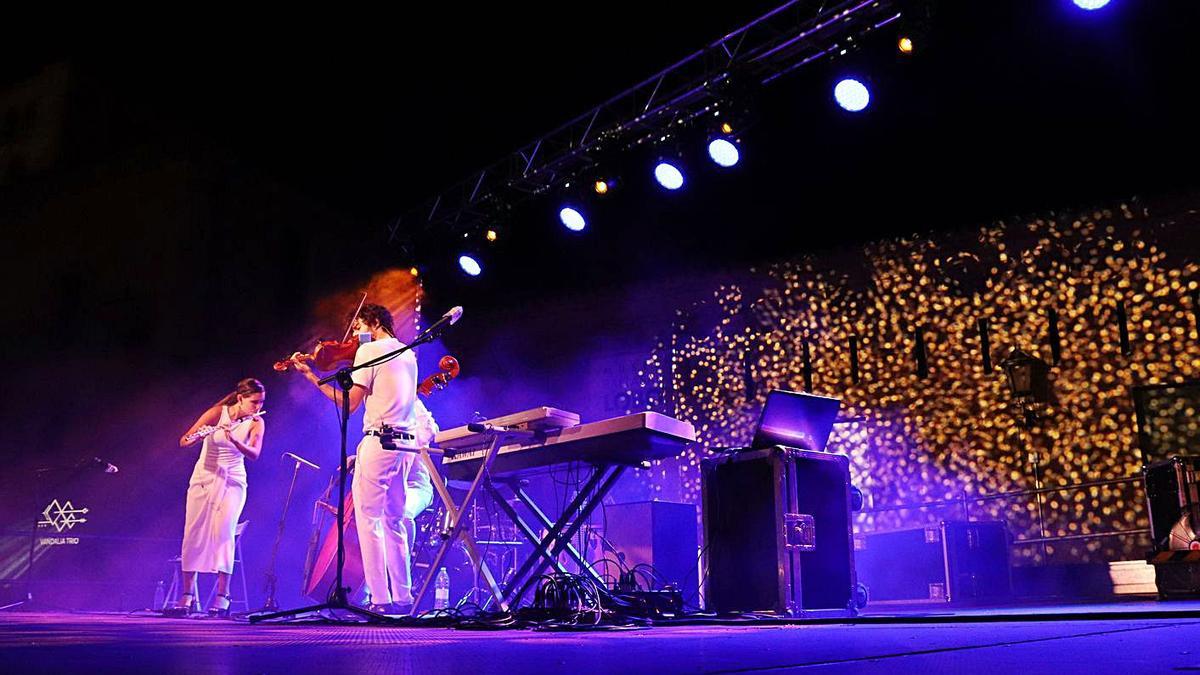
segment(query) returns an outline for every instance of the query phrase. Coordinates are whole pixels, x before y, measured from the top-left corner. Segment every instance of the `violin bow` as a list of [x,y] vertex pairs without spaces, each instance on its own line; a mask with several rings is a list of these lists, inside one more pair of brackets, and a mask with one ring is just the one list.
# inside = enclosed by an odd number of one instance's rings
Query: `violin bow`
[[364,294],[350,321],[343,338],[342,342],[344,343],[349,339],[352,328],[359,315],[367,297],[367,293],[365,291]]

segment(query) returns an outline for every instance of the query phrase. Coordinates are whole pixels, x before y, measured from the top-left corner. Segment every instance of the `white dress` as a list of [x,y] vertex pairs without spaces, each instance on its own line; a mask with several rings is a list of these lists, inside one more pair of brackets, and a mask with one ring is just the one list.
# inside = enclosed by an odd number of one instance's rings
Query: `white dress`
[[[195,465],[188,487],[181,560],[183,571],[212,573],[217,572],[232,573],[235,559],[235,530],[246,500],[247,486],[244,457],[225,437],[224,431],[205,437],[200,455]],[[244,422],[230,432],[239,442],[246,444],[254,422]],[[231,422],[228,407],[223,405],[219,425],[227,425]],[[215,436],[220,436],[220,441],[213,440]]]

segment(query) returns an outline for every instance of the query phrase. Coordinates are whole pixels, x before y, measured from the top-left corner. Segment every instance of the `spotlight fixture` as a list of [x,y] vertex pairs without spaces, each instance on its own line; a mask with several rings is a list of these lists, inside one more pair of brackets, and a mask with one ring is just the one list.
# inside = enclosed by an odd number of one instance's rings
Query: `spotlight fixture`
[[724,122],[720,125],[720,129],[722,133],[728,135],[733,133],[733,129],[732,125],[728,122]]
[[464,273],[472,277],[478,277],[482,272],[482,267],[477,258],[469,254],[461,254],[458,259],[459,266]]
[[605,196],[609,194],[618,186],[618,182],[614,177],[599,177],[594,180],[592,187],[595,194],[601,196]]
[[419,276],[419,271],[418,267],[414,266],[412,266],[409,271],[411,276],[415,277]]
[[852,78],[844,78],[837,83],[834,89],[834,97],[839,106],[850,112],[859,112],[867,108],[870,102],[870,93],[867,87],[860,80]]
[[496,230],[490,228],[486,230],[485,235],[486,240],[490,242],[494,242],[498,239],[498,234]]
[[903,36],[898,40],[897,47],[900,52],[904,54],[911,54],[914,50],[914,45],[912,39],[907,36]]
[[715,138],[710,141],[708,145],[708,154],[713,161],[720,166],[728,168],[736,165],[740,158],[740,153],[735,143],[728,139],[724,138]]
[[565,206],[559,210],[559,218],[562,224],[568,229],[574,232],[581,232],[586,228],[587,224],[586,220],[582,213],[577,209],[571,206]]
[[685,180],[682,172],[674,162],[663,159],[659,161],[654,169],[654,175],[657,182],[665,189],[672,191],[678,190],[683,187]]
[[1092,11],[1100,9],[1109,4],[1110,0],[1073,0],[1074,4],[1081,9],[1088,11]]

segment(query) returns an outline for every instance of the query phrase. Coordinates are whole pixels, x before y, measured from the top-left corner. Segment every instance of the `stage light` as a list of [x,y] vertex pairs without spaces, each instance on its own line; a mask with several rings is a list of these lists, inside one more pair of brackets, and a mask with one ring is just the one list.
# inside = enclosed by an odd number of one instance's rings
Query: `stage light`
[[1074,4],[1078,7],[1084,10],[1091,11],[1099,9],[1109,4],[1110,0],[1073,0]]
[[409,269],[411,276],[415,277],[419,275],[419,269],[415,266],[414,266]]
[[601,195],[606,195],[610,189],[609,181],[601,179],[597,179],[594,183],[593,187],[596,194]]
[[494,242],[498,239],[498,234],[496,230],[492,229],[487,229],[485,236],[488,242]]
[[464,254],[459,257],[458,261],[459,265],[463,272],[470,276],[475,277],[481,274],[482,268],[479,262],[473,256],[466,254]]
[[897,45],[900,52],[906,54],[912,53],[914,49],[913,41],[909,37],[905,36],[900,38]]
[[674,191],[682,187],[684,183],[684,176],[680,169],[668,161],[660,161],[656,166],[654,170],[654,175],[658,183],[665,189]]
[[572,207],[563,207],[559,213],[560,220],[565,227],[570,230],[576,232],[582,232],[587,226],[586,220],[580,211]]
[[708,143],[708,152],[711,159],[717,164],[723,167],[731,167],[737,164],[740,158],[740,154],[736,145],[729,140],[724,138],[716,138]]
[[834,89],[834,97],[839,106],[850,112],[858,112],[864,110],[870,103],[870,93],[866,86],[857,79],[847,78],[838,82]]
[[721,132],[728,135],[733,133],[733,128],[731,124],[727,122],[725,122],[720,125]]

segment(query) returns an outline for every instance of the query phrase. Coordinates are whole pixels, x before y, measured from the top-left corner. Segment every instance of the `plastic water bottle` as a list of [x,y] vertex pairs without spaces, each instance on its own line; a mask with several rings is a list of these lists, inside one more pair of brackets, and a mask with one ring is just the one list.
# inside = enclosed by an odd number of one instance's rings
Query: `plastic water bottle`
[[158,610],[163,609],[166,603],[165,594],[164,582],[160,579],[157,583],[155,590],[152,608]]
[[441,567],[438,573],[435,582],[435,588],[434,609],[439,610],[448,608],[449,602],[450,584],[450,580],[446,567]]

